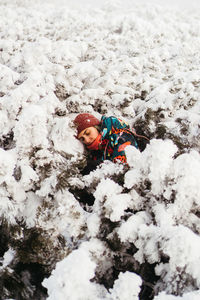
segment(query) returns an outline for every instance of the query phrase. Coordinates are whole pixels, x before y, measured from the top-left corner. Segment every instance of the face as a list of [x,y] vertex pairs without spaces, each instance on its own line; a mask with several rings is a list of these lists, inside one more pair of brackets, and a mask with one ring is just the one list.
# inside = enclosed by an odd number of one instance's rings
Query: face
[[84,144],[87,146],[88,145],[92,144],[99,134],[98,130],[94,127],[90,127],[88,128],[87,128],[80,132],[79,136],[78,134],[78,139]]

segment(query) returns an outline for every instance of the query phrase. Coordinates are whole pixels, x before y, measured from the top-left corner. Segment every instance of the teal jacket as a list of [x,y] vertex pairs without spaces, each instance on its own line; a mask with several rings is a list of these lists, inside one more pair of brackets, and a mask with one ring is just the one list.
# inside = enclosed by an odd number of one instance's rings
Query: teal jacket
[[100,125],[101,129],[101,134],[102,136],[100,146],[101,150],[96,150],[98,151],[92,150],[92,156],[94,160],[102,161],[106,160],[110,160],[114,162],[119,161],[126,163],[126,159],[125,150],[126,146],[132,145],[138,149],[138,146],[135,135],[130,129],[128,124],[122,120],[113,116],[109,117],[102,116]]

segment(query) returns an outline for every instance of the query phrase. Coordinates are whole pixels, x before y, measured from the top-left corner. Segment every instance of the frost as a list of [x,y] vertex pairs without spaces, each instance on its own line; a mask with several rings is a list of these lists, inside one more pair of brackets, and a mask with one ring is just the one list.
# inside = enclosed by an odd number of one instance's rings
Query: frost
[[15,159],[14,155],[12,155],[11,151],[9,154],[9,152],[2,149],[0,149],[0,184],[4,183],[2,182],[7,182],[8,184],[11,180],[12,182],[12,177],[11,177],[13,173],[15,165]]
[[138,295],[140,291],[140,287],[142,282],[141,278],[137,275],[129,272],[124,272],[126,273],[120,273],[118,279],[115,281],[113,289],[111,291],[111,298],[109,299],[116,300],[126,300],[130,299],[135,300],[139,299],[138,296]]
[[138,213],[133,216],[132,216],[123,224],[121,226],[118,231],[119,236],[122,241],[130,241],[135,242],[138,235],[138,231],[140,230],[142,224],[145,224],[149,222],[150,221],[148,215],[144,212],[138,212]]
[[[130,1],[54,0],[42,1],[2,0],[0,6],[0,222],[1,298],[40,299],[114,300],[137,299],[144,300],[199,299],[200,227],[200,190],[199,186],[200,170],[200,92],[199,47],[200,24],[199,19],[199,4],[196,0],[172,1]],[[82,171],[86,164],[87,151],[77,139],[73,120],[79,112],[92,113],[100,119],[101,115],[116,116],[128,122],[138,135],[144,135],[150,139],[149,144],[137,137],[141,152],[133,146],[126,147],[127,165],[106,161],[84,177]],[[92,198],[93,206],[86,202]],[[42,280],[47,290],[41,285]]]
[[15,255],[15,251],[14,250],[10,248],[7,252],[4,253],[3,261],[2,263],[1,261],[2,265],[0,268],[0,270],[7,267],[12,261]]
[[43,285],[48,288],[49,293],[49,297],[46,299],[56,299],[59,297],[60,300],[68,298],[69,299],[79,300],[80,299],[103,299],[104,293],[105,295],[105,290],[98,285],[90,281],[94,277],[94,273],[96,264],[91,258],[88,252],[87,245],[82,244],[82,247],[72,253],[66,258],[62,261],[58,263],[55,270],[50,278],[44,280]]
[[15,129],[14,133],[16,141],[16,145],[18,149],[19,152],[25,153],[30,150],[31,147],[47,147],[48,145],[47,134],[47,124],[46,113],[41,107],[33,105],[34,106],[30,105],[30,106],[23,110],[23,112],[20,117]]
[[153,299],[156,300],[198,300],[200,295],[200,292],[198,291],[193,291],[195,292],[185,293],[183,297],[178,296],[168,295],[164,292],[162,292],[157,296]]

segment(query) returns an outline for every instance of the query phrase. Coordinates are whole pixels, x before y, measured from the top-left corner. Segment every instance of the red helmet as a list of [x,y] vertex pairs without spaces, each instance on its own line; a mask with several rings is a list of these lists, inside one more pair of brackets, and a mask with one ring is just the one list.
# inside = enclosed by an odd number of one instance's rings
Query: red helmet
[[77,137],[80,133],[80,132],[89,127],[95,126],[100,124],[100,122],[96,117],[91,114],[87,113],[82,113],[78,115],[77,115],[73,122],[77,128]]

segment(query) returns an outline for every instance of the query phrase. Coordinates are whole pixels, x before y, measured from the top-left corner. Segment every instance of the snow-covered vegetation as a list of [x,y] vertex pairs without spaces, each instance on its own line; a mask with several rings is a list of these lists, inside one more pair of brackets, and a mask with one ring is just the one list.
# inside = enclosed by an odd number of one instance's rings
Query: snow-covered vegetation
[[[134,2],[126,7],[119,1],[109,1],[95,7],[69,5],[64,1],[2,1],[0,3],[0,211],[1,299],[98,300],[134,300],[138,299],[171,300],[195,300],[200,299],[200,152],[200,30],[199,8],[180,10],[176,7],[166,7],[156,4]],[[126,149],[128,166],[105,161],[102,165],[88,175],[82,176],[81,171],[86,164],[86,154],[82,146],[76,138],[72,120],[79,112],[89,112],[100,118],[102,114],[120,116],[138,131],[152,140],[142,152],[129,145]],[[94,205],[87,205],[92,198]]]

